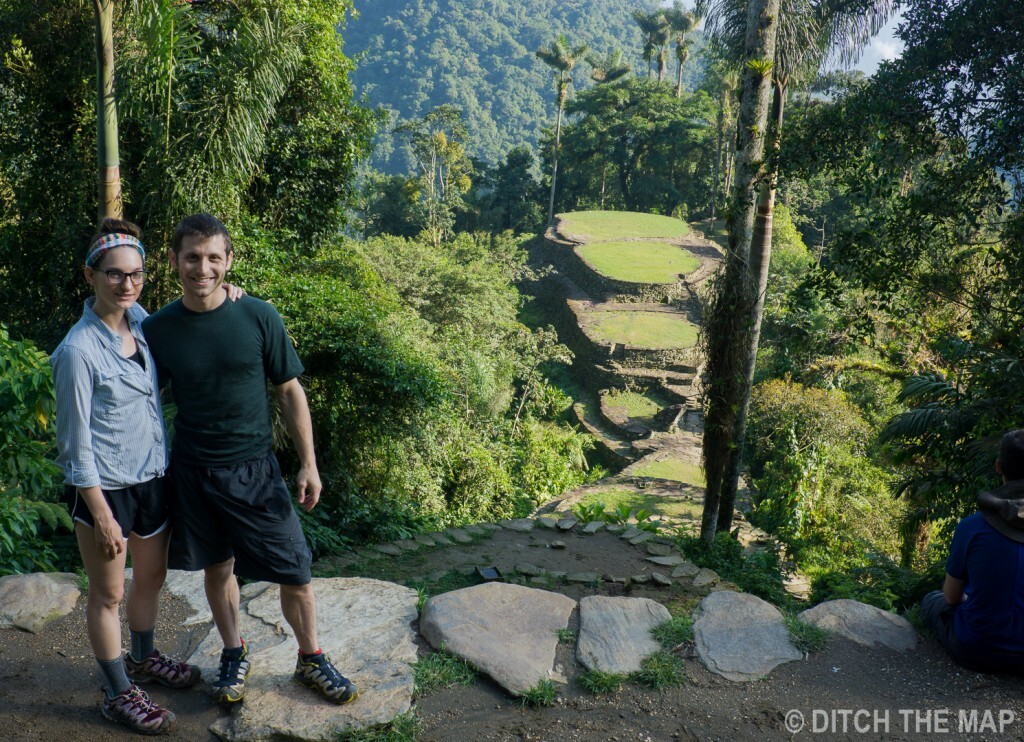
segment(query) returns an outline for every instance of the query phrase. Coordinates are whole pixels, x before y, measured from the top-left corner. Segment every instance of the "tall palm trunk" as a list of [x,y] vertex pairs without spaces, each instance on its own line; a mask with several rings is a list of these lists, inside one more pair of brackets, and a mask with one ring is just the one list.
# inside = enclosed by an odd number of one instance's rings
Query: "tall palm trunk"
[[755,368],[769,270],[773,231],[773,216],[778,178],[778,152],[781,140],[786,84],[777,80],[774,86],[773,109],[772,152],[768,159],[768,169],[758,189],[758,197],[750,251],[750,276],[756,283],[757,294],[752,313],[753,324],[748,346],[739,407],[736,414],[733,436],[734,444],[731,449],[721,494],[721,506],[718,516],[717,530],[730,530],[736,496]]
[[113,20],[113,0],[93,0],[96,16],[97,86],[97,101],[98,209],[98,217],[100,221],[107,217],[122,218],[122,199],[119,164],[118,129],[114,79]]
[[719,196],[719,187],[720,167],[722,160],[724,139],[725,117],[724,97],[717,116],[718,136],[716,155],[714,170],[713,189],[710,210],[710,221],[713,234],[717,200]]
[[734,450],[738,447],[735,435],[739,407],[742,403],[747,357],[754,328],[759,286],[751,270],[750,259],[756,203],[756,189],[763,176],[765,134],[770,104],[772,80],[770,69],[775,52],[780,0],[751,0],[748,7],[744,69],[737,138],[736,171],[729,225],[729,245],[723,274],[717,282],[705,326],[706,334],[705,398],[708,412],[703,443],[703,458],[707,483],[701,526],[701,539],[709,545],[714,539],[721,509],[731,509],[733,502],[722,500]]
[[558,169],[558,156],[560,145],[560,133],[566,90],[563,86],[559,91],[556,121],[556,129],[553,150],[552,177],[549,205],[549,223],[553,222],[555,203],[556,188]]

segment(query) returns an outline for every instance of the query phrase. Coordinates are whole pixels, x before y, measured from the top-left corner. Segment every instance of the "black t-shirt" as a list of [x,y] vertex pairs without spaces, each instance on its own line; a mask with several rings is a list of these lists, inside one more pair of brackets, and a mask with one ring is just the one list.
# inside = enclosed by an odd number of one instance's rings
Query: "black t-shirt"
[[143,330],[155,361],[162,386],[169,383],[177,406],[172,446],[174,459],[193,465],[228,466],[265,455],[272,448],[272,431],[267,384],[279,385],[297,377],[304,371],[276,308],[249,295],[235,301],[226,300],[213,311],[199,313],[188,310],[180,298],[144,320]]

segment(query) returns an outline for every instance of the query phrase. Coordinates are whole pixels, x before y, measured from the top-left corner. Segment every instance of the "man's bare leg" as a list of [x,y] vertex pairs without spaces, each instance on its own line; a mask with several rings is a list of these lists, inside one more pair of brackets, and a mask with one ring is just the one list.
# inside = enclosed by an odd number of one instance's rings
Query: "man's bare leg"
[[207,567],[205,571],[205,589],[214,622],[221,636],[225,649],[241,647],[240,625],[239,592],[238,584],[233,573],[234,558],[225,562]]
[[300,652],[304,654],[313,654],[320,649],[317,631],[317,616],[315,595],[311,583],[297,586],[280,585],[280,597],[282,612],[286,620],[293,631],[298,642]]

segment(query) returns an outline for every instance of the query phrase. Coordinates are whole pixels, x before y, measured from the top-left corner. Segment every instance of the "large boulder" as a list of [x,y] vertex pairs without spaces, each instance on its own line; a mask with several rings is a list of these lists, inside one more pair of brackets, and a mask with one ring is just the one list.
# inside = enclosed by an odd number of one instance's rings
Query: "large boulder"
[[646,598],[588,596],[580,599],[580,629],[577,647],[577,660],[589,669],[619,674],[628,674],[639,670],[641,660],[659,650],[661,646],[651,637],[651,629],[671,619],[669,611],[661,604]]
[[719,591],[710,594],[702,601],[695,615],[694,630],[697,654],[708,669],[732,681],[750,681],[764,677],[780,664],[801,659],[803,655],[792,643],[782,615],[774,606],[755,596],[731,591]]
[[864,646],[882,646],[901,651],[916,648],[918,638],[913,626],[904,618],[873,606],[849,599],[839,599],[825,602],[802,612],[798,616],[799,620],[844,637]]
[[0,577],[0,628],[15,628],[35,633],[73,610],[81,593],[77,586],[77,575],[70,573],[35,573],[23,575],[12,575]]
[[434,648],[442,648],[464,659],[515,695],[520,695],[544,680],[561,680],[553,666],[558,639],[556,631],[567,627],[568,620],[576,604],[574,600],[558,593],[503,583],[488,583],[431,597],[425,606],[420,621],[421,633]]
[[[361,578],[313,579],[317,599],[319,640],[338,669],[359,687],[360,699],[340,707],[326,702],[314,692],[293,682],[297,645],[281,613],[278,586],[270,586],[247,602],[242,611],[242,632],[250,647],[251,670],[246,683],[246,699],[231,717],[218,720],[210,730],[224,740],[332,740],[356,730],[386,723],[410,709],[413,689],[412,665],[416,660],[415,632],[412,627],[417,615],[417,592],[393,583]],[[215,629],[192,657],[203,668],[205,677],[215,677],[213,665],[221,647]]]

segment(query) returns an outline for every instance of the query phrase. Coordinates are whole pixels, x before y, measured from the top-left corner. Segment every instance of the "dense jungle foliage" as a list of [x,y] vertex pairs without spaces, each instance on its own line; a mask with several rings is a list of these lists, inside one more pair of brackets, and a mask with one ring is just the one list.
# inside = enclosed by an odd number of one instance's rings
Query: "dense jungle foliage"
[[[658,4],[652,0],[415,0],[354,0],[358,17],[348,23],[345,33],[347,50],[360,62],[352,77],[357,94],[366,96],[368,102],[394,112],[396,120],[416,119],[444,103],[461,107],[468,129],[473,132],[469,155],[496,165],[514,146],[536,145],[543,127],[550,125],[555,106],[550,71],[535,56],[535,51],[560,33],[588,46],[598,57],[620,49],[627,63],[638,72],[643,70],[641,32],[630,16],[633,10],[650,10]],[[400,138],[391,138],[386,129],[381,132],[372,164],[386,174],[408,173],[411,158]],[[699,75],[696,64],[686,69],[687,81]],[[583,74],[578,83],[589,82]]]

